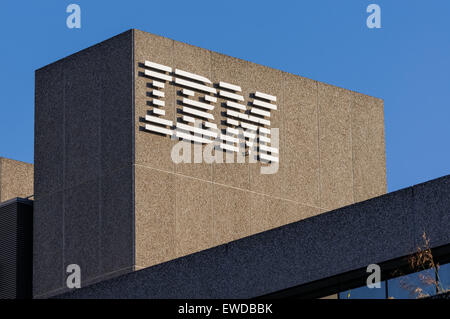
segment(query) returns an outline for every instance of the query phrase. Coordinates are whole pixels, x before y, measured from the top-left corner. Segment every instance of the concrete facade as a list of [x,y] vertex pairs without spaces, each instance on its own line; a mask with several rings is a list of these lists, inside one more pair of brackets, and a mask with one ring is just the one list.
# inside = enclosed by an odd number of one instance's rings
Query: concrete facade
[[[134,32],[135,100],[135,183],[136,265],[142,268],[227,242],[386,193],[386,182],[383,101],[378,99],[182,43],[137,30]],[[244,94],[256,90],[277,96],[278,110],[271,113],[271,126],[280,129],[280,163],[278,173],[271,175],[261,175],[260,163],[252,164],[247,163],[175,164],[170,160],[172,147],[177,141],[142,130],[143,118],[150,110],[148,93],[151,89],[151,80],[142,74],[146,60],[188,71],[210,79],[214,84],[223,81],[241,86]],[[164,89],[166,118],[176,123],[179,116],[179,104],[181,87],[167,84]],[[221,97],[212,113],[216,119],[222,116]]]
[[[83,269],[83,285],[125,272],[147,267],[316,215],[386,193],[386,179],[383,104],[382,100],[140,31],[131,30],[36,71],[36,124],[35,155],[36,177],[34,277],[34,295],[41,298],[64,290],[67,264],[76,263]],[[145,131],[145,117],[149,112],[151,80],[144,75],[146,60],[190,72],[210,79],[215,86],[220,80],[240,86],[245,97],[256,90],[277,96],[278,110],[271,112],[271,127],[280,129],[278,173],[270,175],[260,175],[261,163],[205,164],[173,164],[170,151],[177,141]],[[164,90],[165,118],[176,123],[180,115],[180,86],[166,82]],[[224,100],[217,95],[218,102],[212,113],[218,122],[222,118]]]
[[33,187],[34,171],[33,165],[31,164],[14,160],[0,157],[0,203],[17,197],[21,197],[25,198],[33,195],[34,193]]
[[133,270],[134,258],[132,167],[133,159],[132,104],[132,33],[127,32],[36,71],[35,132],[35,178],[33,290],[34,297],[53,294],[65,287],[66,265],[78,264],[83,271],[83,283],[91,282]]
[[370,264],[382,264],[391,260],[417,253],[417,247],[423,247],[424,243],[422,235],[425,231],[430,241],[429,247],[433,249],[444,246],[449,247],[450,233],[449,225],[450,219],[450,175],[441,178],[371,199],[232,242],[129,274],[80,289],[58,297],[63,298],[176,298],[184,299],[221,298],[255,298],[322,279],[331,286],[330,277],[338,275],[344,277],[350,272],[360,270],[361,286],[365,284],[367,279],[366,267]]

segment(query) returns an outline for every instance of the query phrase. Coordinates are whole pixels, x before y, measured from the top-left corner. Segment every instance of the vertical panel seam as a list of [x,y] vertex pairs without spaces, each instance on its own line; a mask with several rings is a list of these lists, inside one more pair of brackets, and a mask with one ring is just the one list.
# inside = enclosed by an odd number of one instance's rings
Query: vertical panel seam
[[0,157],[0,202],[4,201],[2,199],[2,190],[3,186],[2,169],[2,165],[3,159],[4,158]]
[[[211,215],[211,237],[210,239],[212,244],[214,245],[216,244],[216,240],[215,235],[216,234],[215,229],[215,223],[214,202],[214,186],[212,183],[214,179],[213,163],[211,163],[210,166],[210,179],[211,183],[210,187],[211,187],[210,199],[211,205],[210,203]],[[212,55],[211,51],[208,50],[209,60],[209,78],[211,79],[213,78],[212,69]]]
[[[175,207],[173,227],[172,244],[172,250],[173,258],[177,258],[177,249],[176,245],[177,235],[177,218],[178,208],[177,197],[177,193],[176,191],[174,195],[175,199]],[[175,92],[174,91],[173,102],[173,121],[174,125],[176,125],[177,117],[177,89],[175,85],[173,89]],[[175,64],[175,40],[172,40],[172,53],[171,59],[172,57],[172,61],[171,65],[174,66]],[[172,168],[173,172],[176,172],[176,165],[172,160]],[[174,177],[175,189],[177,186],[177,177],[176,176]]]
[[315,81],[316,91],[316,108],[317,128],[317,137],[318,157],[318,163],[319,167],[318,172],[318,198],[319,202],[318,205],[319,207],[323,207],[322,203],[321,188],[321,182],[322,184],[321,177],[321,171],[322,167],[321,163],[320,136],[320,115],[319,94],[319,82]]
[[131,212],[132,216],[131,217],[132,223],[131,221],[132,259],[132,264],[133,270],[135,270],[136,260],[136,228],[135,195],[136,197],[135,188],[135,136],[135,115],[136,117],[135,108],[135,29],[131,29],[131,83],[132,81],[131,88],[132,107],[131,122],[131,154],[132,158],[131,167],[131,179],[132,177],[131,186],[131,205],[132,203]]
[[[212,230],[212,238],[211,238],[213,245],[217,245],[216,230],[216,219],[215,221],[216,215],[214,209],[214,201],[215,187],[213,182],[214,180],[214,163],[211,163],[211,192],[212,190],[211,197],[211,206],[212,226],[211,224]],[[214,78],[213,77],[213,66],[212,68],[213,59],[211,51],[208,50],[209,54],[210,75],[210,79]]]
[[350,126],[350,141],[351,151],[352,179],[352,204],[355,203],[355,188],[354,175],[355,177],[354,170],[355,166],[354,159],[354,154],[353,135],[352,137],[353,132],[352,127],[353,121],[353,117],[354,99],[355,97],[353,93],[350,93],[351,95],[349,111],[350,115],[350,122],[349,120]]
[[[61,280],[62,288],[64,288],[65,264],[65,203],[66,173],[66,131],[65,127],[66,121],[66,76],[65,67],[61,69],[63,73],[63,131],[62,135],[63,141],[63,167],[62,172],[63,176],[62,199],[61,197],[62,203],[62,269],[62,276]],[[64,65],[67,63],[65,62],[62,64]]]
[[[102,272],[102,218],[102,180],[103,178],[102,165],[102,117],[103,99],[104,89],[105,77],[102,77],[100,84],[100,100],[98,108],[98,123],[99,121],[98,130],[98,144],[99,142],[98,151],[98,184],[97,188],[98,188],[98,234],[98,256],[97,254],[98,261],[97,267],[100,275]],[[106,71],[102,64],[101,69],[101,73],[106,72]]]

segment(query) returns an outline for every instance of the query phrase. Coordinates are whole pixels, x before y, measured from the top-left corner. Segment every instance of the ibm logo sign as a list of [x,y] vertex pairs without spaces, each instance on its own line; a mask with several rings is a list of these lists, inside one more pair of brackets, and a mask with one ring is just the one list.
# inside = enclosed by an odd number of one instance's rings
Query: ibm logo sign
[[[145,131],[171,136],[172,139],[179,139],[198,144],[214,144],[216,149],[250,157],[251,162],[261,161],[267,163],[279,163],[278,129],[270,129],[271,121],[270,122],[271,112],[277,110],[277,97],[266,93],[256,91],[249,94],[249,109],[245,104],[245,99],[240,86],[224,82],[213,84],[208,78],[182,70],[145,60],[144,66],[144,75],[151,79],[151,89],[148,93],[151,98],[151,110],[145,117]],[[178,112],[180,116],[175,124],[166,118],[164,88],[170,84],[180,88],[178,99]],[[212,111],[218,104],[218,98],[222,99],[223,115],[223,121],[224,129],[219,129]]]

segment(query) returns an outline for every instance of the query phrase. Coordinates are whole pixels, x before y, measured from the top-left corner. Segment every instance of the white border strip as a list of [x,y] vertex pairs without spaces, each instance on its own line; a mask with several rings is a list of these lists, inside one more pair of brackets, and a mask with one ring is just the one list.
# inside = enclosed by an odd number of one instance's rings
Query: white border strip
[[165,106],[165,102],[161,100],[155,99],[153,99],[152,102],[154,105],[160,106],[164,107]]
[[259,154],[259,155],[261,159],[274,162],[279,162],[279,159],[276,157],[262,153]]
[[221,90],[220,89],[219,94],[220,96],[229,98],[240,101],[244,101],[244,100],[243,96],[236,94]]
[[182,92],[182,94],[188,96],[194,96],[195,94],[195,92],[191,90],[185,89],[183,87]]
[[254,125],[248,123],[242,122],[241,121],[241,125],[244,129],[245,128],[252,130],[256,132],[258,127]]
[[248,120],[256,123],[260,123],[261,124],[270,126],[270,121],[268,120],[253,116],[249,116]]
[[205,112],[200,111],[187,107],[183,106],[183,108],[182,110],[187,113],[188,113],[202,117],[207,118],[213,120],[214,120],[214,116],[212,114]]
[[216,97],[208,96],[210,95],[205,95],[205,97],[204,97],[206,101],[207,101],[215,103],[217,102],[217,98]]
[[160,109],[156,108],[153,108],[152,110],[154,114],[161,115],[165,115],[165,110]]
[[171,126],[172,126],[173,122],[168,120],[163,119],[158,117],[147,115],[146,114],[145,120],[148,121],[164,125]]
[[208,122],[204,122],[204,125],[209,128],[216,129],[217,129],[217,125],[214,123]]
[[261,150],[277,154],[279,153],[279,150],[276,148],[270,147],[263,144],[260,144],[259,147]]
[[255,94],[255,96],[261,98],[272,101],[276,102],[277,101],[277,97],[275,96],[260,92],[256,91]]
[[179,69],[175,69],[175,74],[195,80],[211,84],[213,83],[208,79],[205,77],[195,74],[185,71]]
[[228,127],[227,126],[226,131],[232,134],[239,135],[239,129],[231,128],[232,127]]
[[161,127],[148,124],[146,124],[145,127],[146,130],[152,131],[168,135],[172,136],[173,135],[173,131],[169,129]]
[[247,137],[251,139],[255,139],[256,136],[257,135],[246,131],[244,131],[244,137]]
[[239,148],[231,145],[221,143],[220,146],[220,148],[231,151],[235,152],[239,152]]
[[226,141],[235,143],[239,143],[239,139],[228,135],[220,134],[220,139]]
[[230,101],[226,101],[226,105],[233,108],[242,110],[246,111],[246,107],[244,105]]
[[195,123],[195,118],[189,116],[183,115],[183,117],[182,117],[184,121],[188,122]]
[[152,90],[152,95],[159,97],[163,97],[161,98],[165,97],[165,96],[164,92],[157,90]]
[[176,131],[175,134],[178,137],[184,139],[189,140],[200,143],[205,143],[207,144],[212,142],[211,140],[200,137],[186,133],[180,132],[181,131]]
[[239,118],[248,120],[248,115],[246,114],[227,109],[226,112],[226,114],[230,116],[237,117]]
[[258,114],[264,116],[270,117],[271,113],[267,111],[264,111],[258,108],[252,107],[250,111],[252,113]]
[[277,105],[271,104],[260,100],[254,99],[253,104],[257,106],[259,106],[270,109],[275,110],[277,110]]
[[163,89],[165,87],[164,83],[154,80],[153,79],[152,84],[153,86],[159,88]]
[[203,91],[216,94],[215,93],[217,92],[216,89],[203,85],[193,82],[177,78],[175,78],[175,83],[180,85],[189,87],[197,89]]
[[228,118],[227,117],[226,122],[231,125],[239,126],[240,122],[233,119]]
[[219,87],[225,88],[228,89],[239,92],[243,91],[242,90],[240,86],[235,85],[225,82],[221,82],[223,81],[219,82]]
[[177,123],[177,128],[181,128],[180,129],[189,131],[211,137],[216,138],[218,134],[215,132],[210,131],[188,125],[180,123]]
[[168,75],[152,71],[148,70],[144,70],[146,71],[144,72],[146,76],[156,78],[167,81],[172,81],[172,77]]
[[172,68],[164,65],[149,61],[146,60],[144,63],[145,66],[148,67],[156,69],[167,72],[172,72]]
[[213,110],[214,108],[214,106],[212,105],[200,102],[186,98],[183,98],[183,103],[189,105],[201,108],[208,110]]

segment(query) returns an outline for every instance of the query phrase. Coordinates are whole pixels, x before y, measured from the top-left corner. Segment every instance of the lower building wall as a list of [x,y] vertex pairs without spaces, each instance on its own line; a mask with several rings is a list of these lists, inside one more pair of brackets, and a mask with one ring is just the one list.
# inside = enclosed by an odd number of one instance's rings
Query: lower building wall
[[417,252],[417,247],[424,244],[422,236],[425,231],[430,241],[430,248],[448,245],[450,241],[450,230],[448,226],[450,222],[450,176],[445,177],[309,218],[151,267],[147,268],[59,296],[61,298],[249,298],[261,296],[359,269],[366,268],[369,264],[380,263]]

